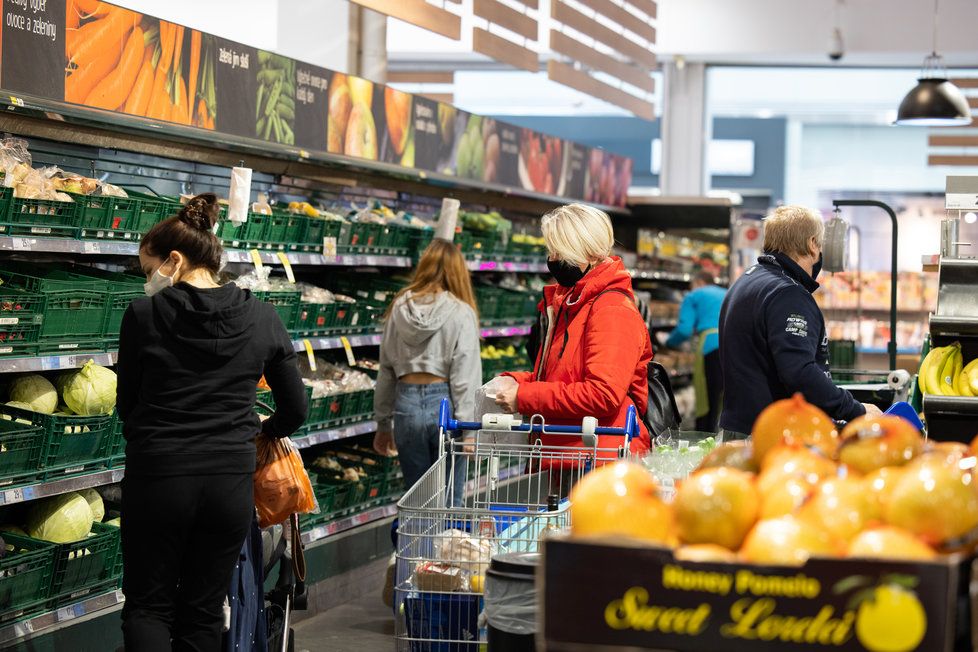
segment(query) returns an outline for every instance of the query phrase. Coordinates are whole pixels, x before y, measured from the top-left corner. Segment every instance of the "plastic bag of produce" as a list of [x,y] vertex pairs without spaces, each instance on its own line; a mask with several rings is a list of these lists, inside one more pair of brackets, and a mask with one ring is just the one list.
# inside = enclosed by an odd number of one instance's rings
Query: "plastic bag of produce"
[[105,515],[105,510],[102,497],[97,490],[90,488],[79,490],[79,494],[83,496],[89,504],[93,514],[93,519],[97,522],[101,522]]
[[117,378],[115,372],[105,367],[95,364],[93,360],[89,360],[80,370],[64,374],[59,378],[58,383],[65,403],[70,410],[79,416],[92,416],[110,414],[115,409],[116,401]]
[[78,493],[73,492],[49,498],[38,502],[31,507],[25,529],[31,537],[55,543],[67,543],[82,540],[90,533],[94,519],[92,511],[87,500]]
[[283,522],[292,514],[310,513],[318,510],[311,483],[300,456],[292,441],[287,438],[272,438],[260,433],[256,440],[257,454],[257,469],[254,475],[254,500],[258,515],[259,526],[263,528]]
[[16,407],[26,404],[31,411],[47,414],[51,414],[56,410],[58,401],[57,392],[54,385],[45,378],[37,374],[30,374],[17,378],[12,384],[10,390],[10,402],[20,404]]
[[519,432],[512,432],[502,426],[509,421],[522,420],[521,414],[504,414],[502,409],[496,402],[496,394],[516,384],[515,380],[509,376],[496,376],[486,383],[476,391],[475,408],[475,420],[485,424],[489,421],[497,420],[493,415],[497,415],[502,422],[500,430],[493,430],[485,429],[480,431],[479,438],[481,442],[508,444],[526,444],[528,434]]

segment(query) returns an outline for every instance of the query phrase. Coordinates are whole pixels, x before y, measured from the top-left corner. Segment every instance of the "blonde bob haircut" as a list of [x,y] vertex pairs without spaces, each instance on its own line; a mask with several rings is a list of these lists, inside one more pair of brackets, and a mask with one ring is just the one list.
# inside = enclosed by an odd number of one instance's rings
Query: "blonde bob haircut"
[[787,205],[776,208],[764,220],[764,252],[780,252],[789,256],[805,256],[809,254],[809,240],[814,237],[820,249],[824,243],[825,225],[820,214],[809,208],[798,205]]
[[541,223],[542,234],[551,257],[579,266],[591,264],[602,261],[611,254],[614,242],[614,234],[609,216],[603,211],[584,204],[576,203],[560,207],[543,216]]

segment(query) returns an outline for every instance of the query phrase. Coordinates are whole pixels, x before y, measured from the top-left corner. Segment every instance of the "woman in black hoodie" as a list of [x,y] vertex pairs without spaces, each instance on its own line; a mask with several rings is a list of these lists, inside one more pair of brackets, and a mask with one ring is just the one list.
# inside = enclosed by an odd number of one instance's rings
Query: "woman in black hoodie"
[[[126,598],[122,620],[126,649],[141,652],[184,650],[210,652],[220,648],[224,596],[254,512],[252,477],[256,467],[255,435],[260,431],[272,437],[288,437],[304,422],[308,405],[290,337],[273,308],[232,284],[220,285],[215,281],[221,262],[221,244],[212,231],[220,210],[213,193],[192,198],[179,213],[155,226],[142,239],[139,252],[140,265],[147,278],[145,299],[135,299],[125,314],[121,327],[118,365],[118,408],[127,442],[122,504],[123,591]],[[263,374],[271,388],[278,410],[262,424],[254,411],[256,385]]]

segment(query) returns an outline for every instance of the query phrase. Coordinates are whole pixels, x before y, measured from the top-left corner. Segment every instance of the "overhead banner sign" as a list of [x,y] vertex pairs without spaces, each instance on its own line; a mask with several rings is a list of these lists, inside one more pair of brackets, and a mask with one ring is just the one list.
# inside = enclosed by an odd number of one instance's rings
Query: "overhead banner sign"
[[631,159],[460,111],[456,107],[194,30],[104,2],[89,0],[4,0],[0,54],[0,88],[9,96],[25,95],[124,114],[159,123],[170,123],[322,154],[331,153],[539,193],[623,207],[631,178]]

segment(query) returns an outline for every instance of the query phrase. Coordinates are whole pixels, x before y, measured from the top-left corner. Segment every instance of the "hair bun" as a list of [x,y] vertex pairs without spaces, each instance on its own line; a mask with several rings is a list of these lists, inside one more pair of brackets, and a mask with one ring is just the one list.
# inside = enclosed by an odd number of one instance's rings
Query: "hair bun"
[[203,193],[188,200],[181,210],[178,216],[181,221],[189,226],[202,231],[211,231],[218,220],[219,214],[219,206],[217,196],[212,193]]

